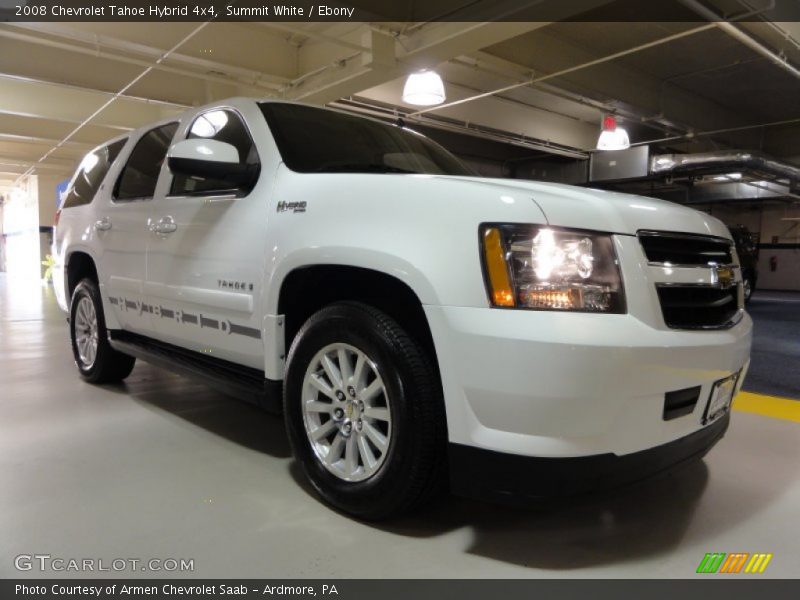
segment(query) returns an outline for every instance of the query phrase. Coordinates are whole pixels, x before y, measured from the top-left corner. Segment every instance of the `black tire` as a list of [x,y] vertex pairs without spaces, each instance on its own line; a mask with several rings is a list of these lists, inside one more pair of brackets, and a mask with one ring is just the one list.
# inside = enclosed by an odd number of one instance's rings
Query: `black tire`
[[[91,383],[107,383],[123,381],[133,370],[135,363],[135,358],[119,352],[115,350],[109,345],[101,298],[97,284],[92,279],[83,279],[76,287],[73,293],[70,306],[70,336],[74,359],[81,377]],[[76,333],[76,315],[80,301],[87,297],[95,309],[97,328],[97,345],[96,356],[93,361],[89,364],[82,359],[79,351]]]
[[[446,427],[441,385],[428,357],[420,345],[411,338],[395,320],[376,308],[358,302],[340,302],[321,309],[304,324],[294,339],[288,355],[284,391],[284,415],[293,452],[311,483],[324,500],[339,510],[365,520],[380,520],[406,513],[429,500],[446,486]],[[362,351],[374,362],[386,388],[392,420],[392,433],[384,461],[376,473],[362,481],[345,481],[329,471],[317,457],[305,429],[301,403],[303,382],[310,363],[321,349],[336,343],[348,344]]]
[[743,278],[744,298],[745,304],[749,304],[752,298],[752,294],[754,293],[755,289],[755,281],[751,273],[746,273]]

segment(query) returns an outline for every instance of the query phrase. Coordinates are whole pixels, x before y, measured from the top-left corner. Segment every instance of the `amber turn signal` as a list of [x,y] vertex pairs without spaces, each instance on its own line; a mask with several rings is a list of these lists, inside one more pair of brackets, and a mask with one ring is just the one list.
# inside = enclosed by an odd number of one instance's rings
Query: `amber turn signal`
[[487,228],[484,233],[484,251],[485,263],[491,290],[491,299],[494,306],[507,307],[515,307],[514,295],[511,285],[504,253],[500,231],[496,228]]

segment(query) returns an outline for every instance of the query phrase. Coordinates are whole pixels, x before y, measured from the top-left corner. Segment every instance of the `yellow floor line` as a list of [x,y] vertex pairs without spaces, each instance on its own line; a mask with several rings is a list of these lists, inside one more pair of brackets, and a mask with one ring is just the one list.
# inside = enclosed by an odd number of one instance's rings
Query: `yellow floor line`
[[742,391],[738,394],[734,400],[733,405],[733,410],[793,421],[800,423],[800,400],[796,400],[747,392]]

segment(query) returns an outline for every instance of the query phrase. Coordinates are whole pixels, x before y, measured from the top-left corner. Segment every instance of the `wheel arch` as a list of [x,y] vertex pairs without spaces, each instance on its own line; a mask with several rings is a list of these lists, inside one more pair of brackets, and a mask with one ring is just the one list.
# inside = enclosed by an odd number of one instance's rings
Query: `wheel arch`
[[75,288],[82,279],[89,278],[99,285],[99,279],[96,264],[94,259],[89,253],[82,250],[74,250],[67,256],[66,265],[66,275],[65,281],[68,303],[71,298]]
[[65,262],[65,272],[64,283],[66,294],[66,303],[69,308],[74,289],[82,279],[88,278],[93,280],[98,286],[103,306],[104,318],[108,329],[119,329],[120,326],[112,309],[105,296],[103,283],[100,279],[96,258],[83,248],[73,250],[67,254]]
[[368,304],[385,312],[399,323],[422,347],[431,359],[434,368],[438,375],[438,362],[432,334],[419,294],[407,283],[397,277],[382,271],[364,267],[335,264],[314,264],[295,268],[282,279],[277,304],[277,313],[284,319],[283,342],[287,351],[300,328],[310,316],[323,307],[337,301],[356,301]]

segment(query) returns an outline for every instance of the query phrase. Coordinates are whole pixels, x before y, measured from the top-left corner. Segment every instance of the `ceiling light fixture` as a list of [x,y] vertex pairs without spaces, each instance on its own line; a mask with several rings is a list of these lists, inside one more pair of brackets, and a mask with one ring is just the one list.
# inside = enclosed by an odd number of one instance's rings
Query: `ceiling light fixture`
[[628,134],[626,130],[618,125],[615,117],[611,115],[606,115],[603,120],[602,131],[598,139],[597,146],[597,150],[606,151],[626,149],[630,147],[630,143]]
[[228,121],[228,117],[224,110],[214,110],[205,113],[199,117],[192,126],[191,133],[199,137],[208,138],[212,137],[224,128]]
[[408,76],[403,90],[402,99],[405,103],[422,106],[428,106],[437,105],[443,103],[446,97],[442,79],[436,71],[424,70],[423,71],[412,73]]

